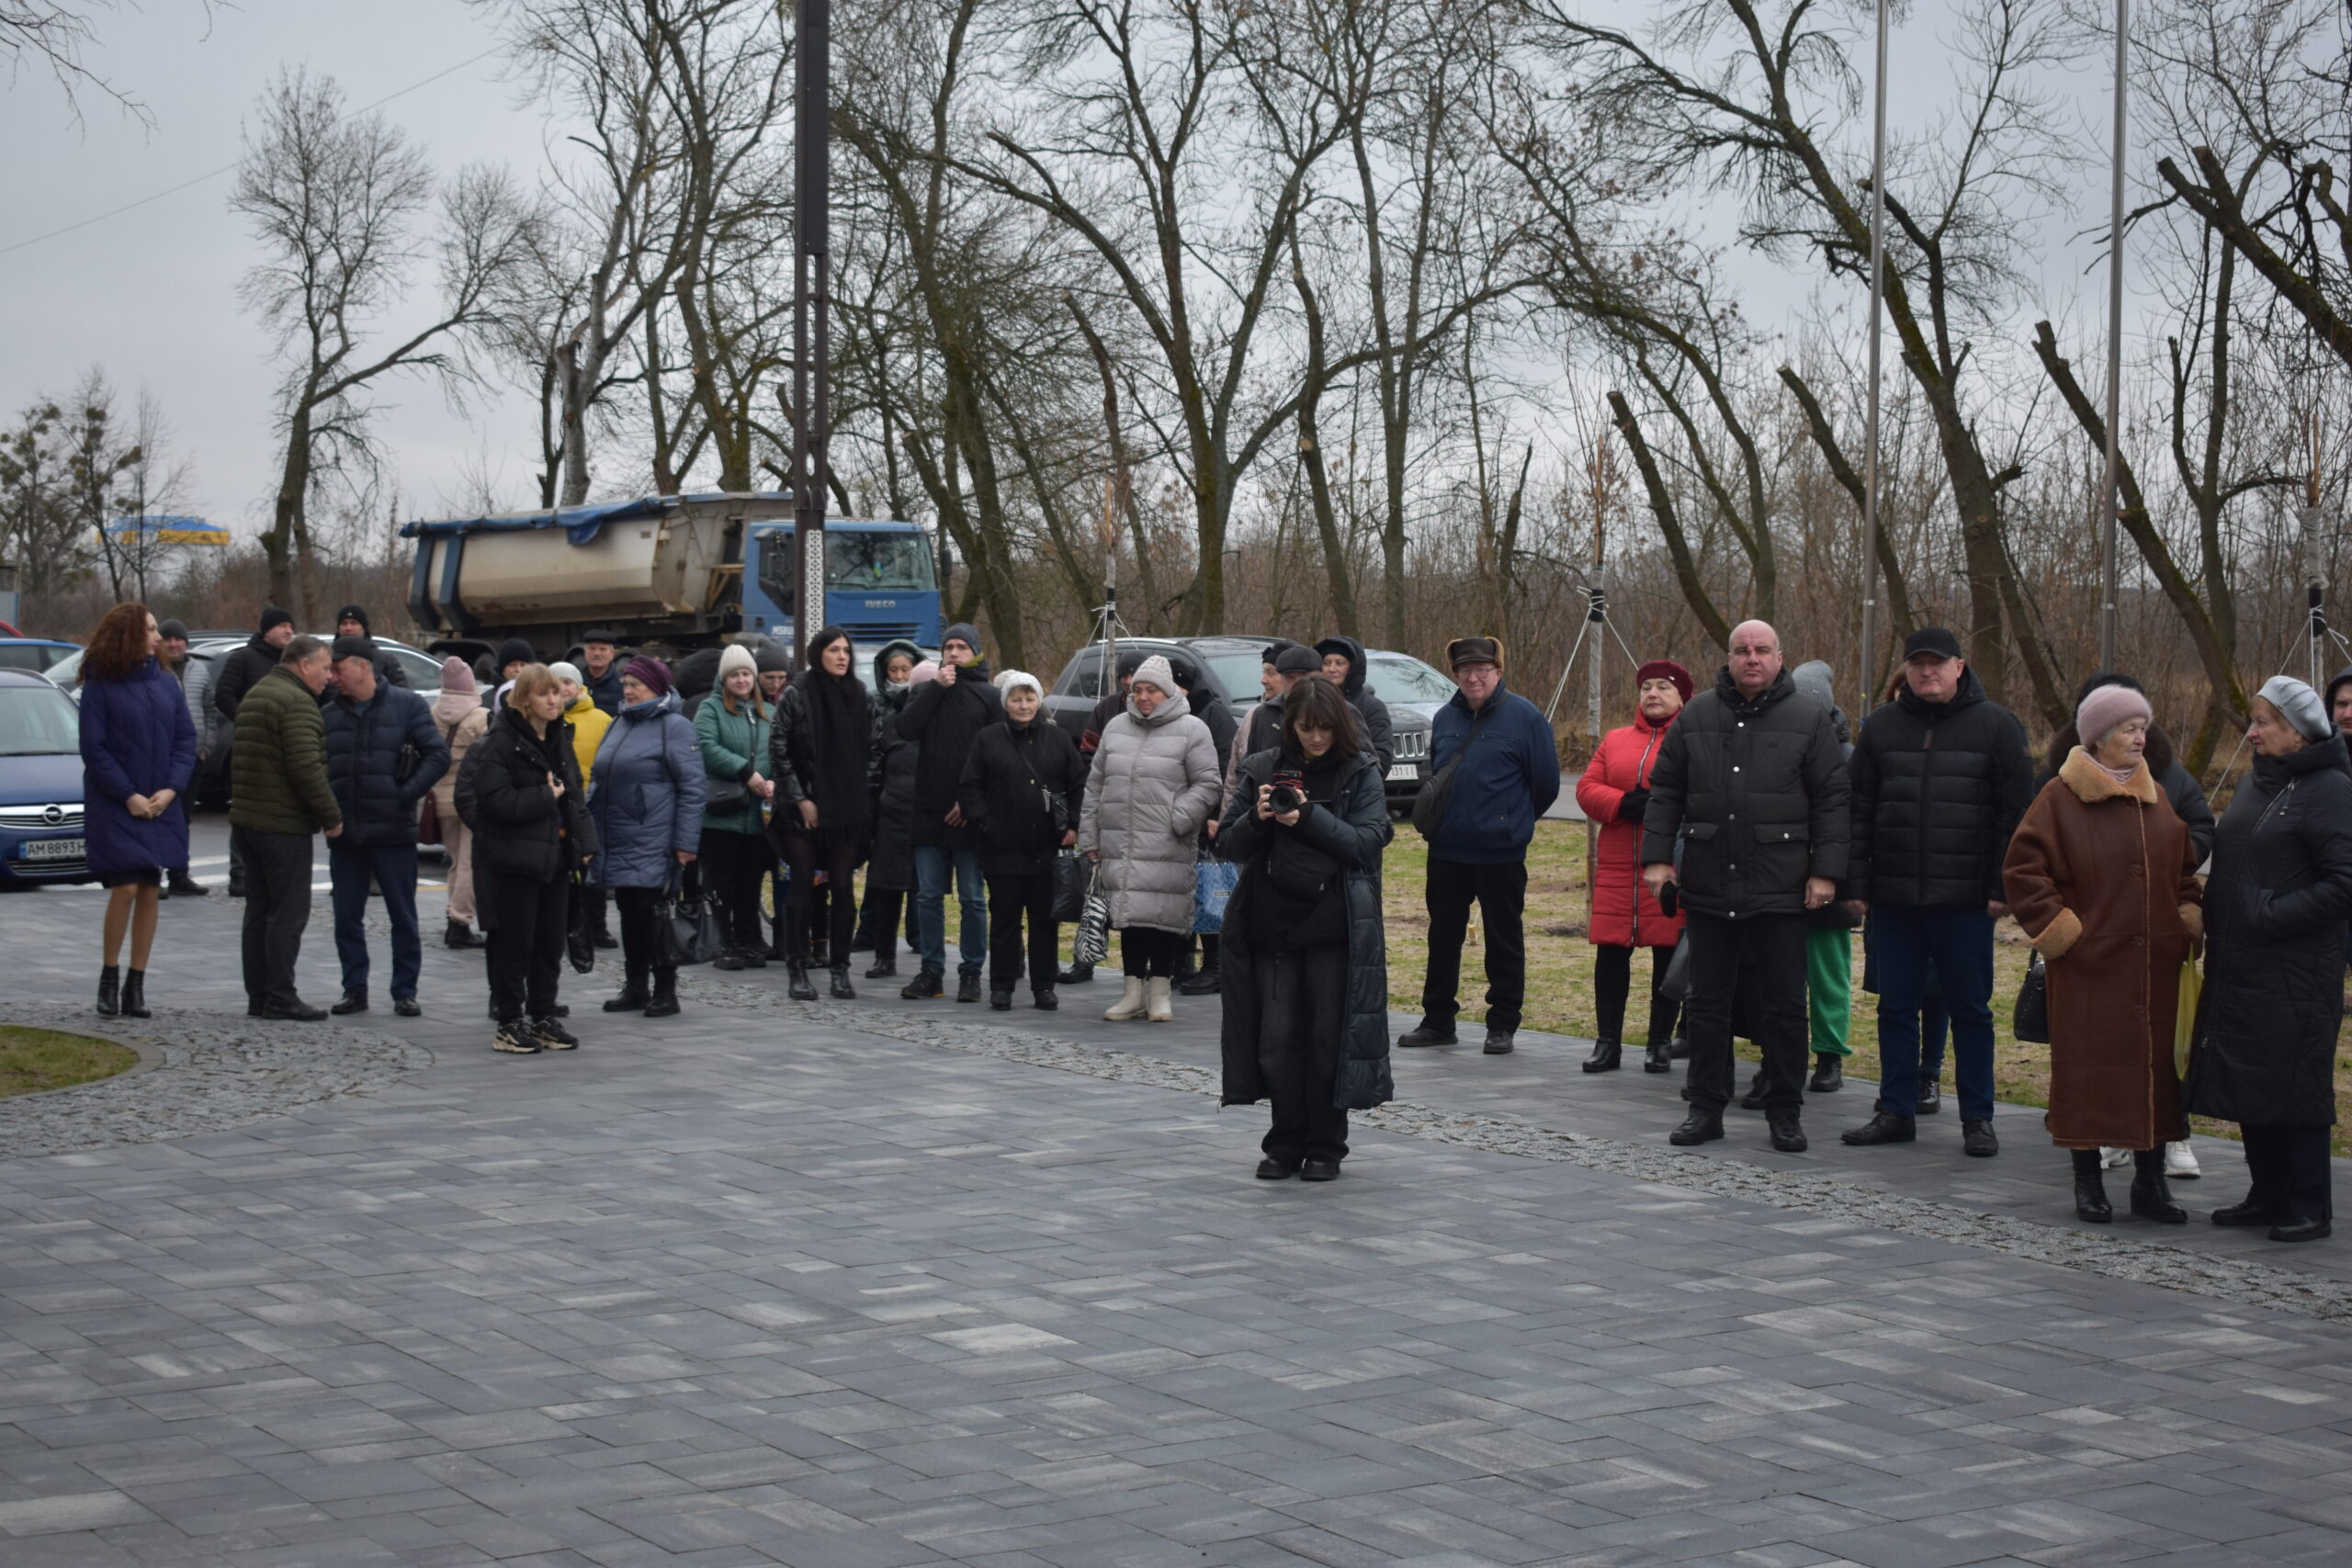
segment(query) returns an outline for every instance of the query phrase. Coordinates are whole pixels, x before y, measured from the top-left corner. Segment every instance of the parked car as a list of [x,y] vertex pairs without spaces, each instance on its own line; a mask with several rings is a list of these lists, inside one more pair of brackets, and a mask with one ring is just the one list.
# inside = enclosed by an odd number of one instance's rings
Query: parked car
[[0,889],[90,881],[84,832],[83,766],[79,750],[79,709],[56,685],[34,671],[0,668]]
[[79,655],[81,646],[67,640],[6,636],[0,637],[0,668],[45,673],[65,658]]
[[[1453,682],[1410,656],[1368,650],[1368,688],[1390,705],[1396,757],[1385,785],[1392,808],[1408,806],[1420,788],[1430,750],[1432,713],[1454,690]],[[1239,721],[1260,702],[1263,651],[1273,637],[1223,634],[1210,637],[1123,638],[1117,645],[1122,658],[1132,649],[1148,654],[1186,655],[1204,669],[1209,684],[1228,703]],[[1080,735],[1104,689],[1102,679],[1102,644],[1082,647],[1067,664],[1045,700],[1049,712],[1074,737]],[[1417,674],[1411,682],[1418,695],[1401,704],[1388,694],[1382,672],[1382,658],[1401,661],[1396,671],[1401,681],[1408,665],[1442,682],[1446,694],[1435,703],[1425,701],[1425,682]]]

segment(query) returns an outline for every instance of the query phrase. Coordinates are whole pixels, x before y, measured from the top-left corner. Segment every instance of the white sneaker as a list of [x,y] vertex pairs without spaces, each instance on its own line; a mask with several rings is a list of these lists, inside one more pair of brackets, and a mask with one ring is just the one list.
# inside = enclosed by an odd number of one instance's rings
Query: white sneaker
[[2102,1168],[2111,1170],[2124,1169],[2132,1165],[2133,1150],[2102,1145],[2100,1152]]
[[2165,1146],[2165,1174],[2170,1179],[2196,1179],[2201,1176],[2201,1170],[2188,1141],[2167,1142]]

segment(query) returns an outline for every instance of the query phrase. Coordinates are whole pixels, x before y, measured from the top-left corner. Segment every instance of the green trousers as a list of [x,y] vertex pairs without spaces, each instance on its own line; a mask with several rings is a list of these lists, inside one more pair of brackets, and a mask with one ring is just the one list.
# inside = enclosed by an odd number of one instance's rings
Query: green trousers
[[1850,930],[1815,928],[1806,935],[1807,985],[1811,1026],[1810,1049],[1815,1055],[1851,1055],[1849,1038],[1851,1003],[1851,933]]

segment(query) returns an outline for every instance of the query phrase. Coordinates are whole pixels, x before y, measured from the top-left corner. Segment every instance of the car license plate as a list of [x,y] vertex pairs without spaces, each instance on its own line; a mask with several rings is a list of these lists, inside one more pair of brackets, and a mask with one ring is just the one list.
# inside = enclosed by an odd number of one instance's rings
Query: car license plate
[[20,859],[27,861],[52,861],[83,859],[85,854],[85,840],[81,838],[61,838],[56,839],[27,840],[19,845]]
[[1417,781],[1419,777],[1419,764],[1413,762],[1393,764],[1387,771],[1386,777],[1390,782],[1402,781]]

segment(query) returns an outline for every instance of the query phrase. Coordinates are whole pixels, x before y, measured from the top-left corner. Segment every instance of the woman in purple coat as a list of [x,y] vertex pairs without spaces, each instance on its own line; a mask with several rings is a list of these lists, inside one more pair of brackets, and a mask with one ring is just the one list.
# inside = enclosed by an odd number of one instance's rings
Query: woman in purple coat
[[[185,870],[188,863],[188,818],[171,807],[190,783],[197,760],[197,741],[185,694],[155,656],[160,641],[155,620],[144,605],[131,602],[109,610],[92,635],[81,666],[80,744],[85,765],[85,840],[89,868],[111,892],[104,921],[105,957],[96,1006],[103,1016],[149,1017],[142,987],[156,925],[159,891],[167,871]],[[129,974],[119,978],[118,964],[127,927],[131,943]]]

